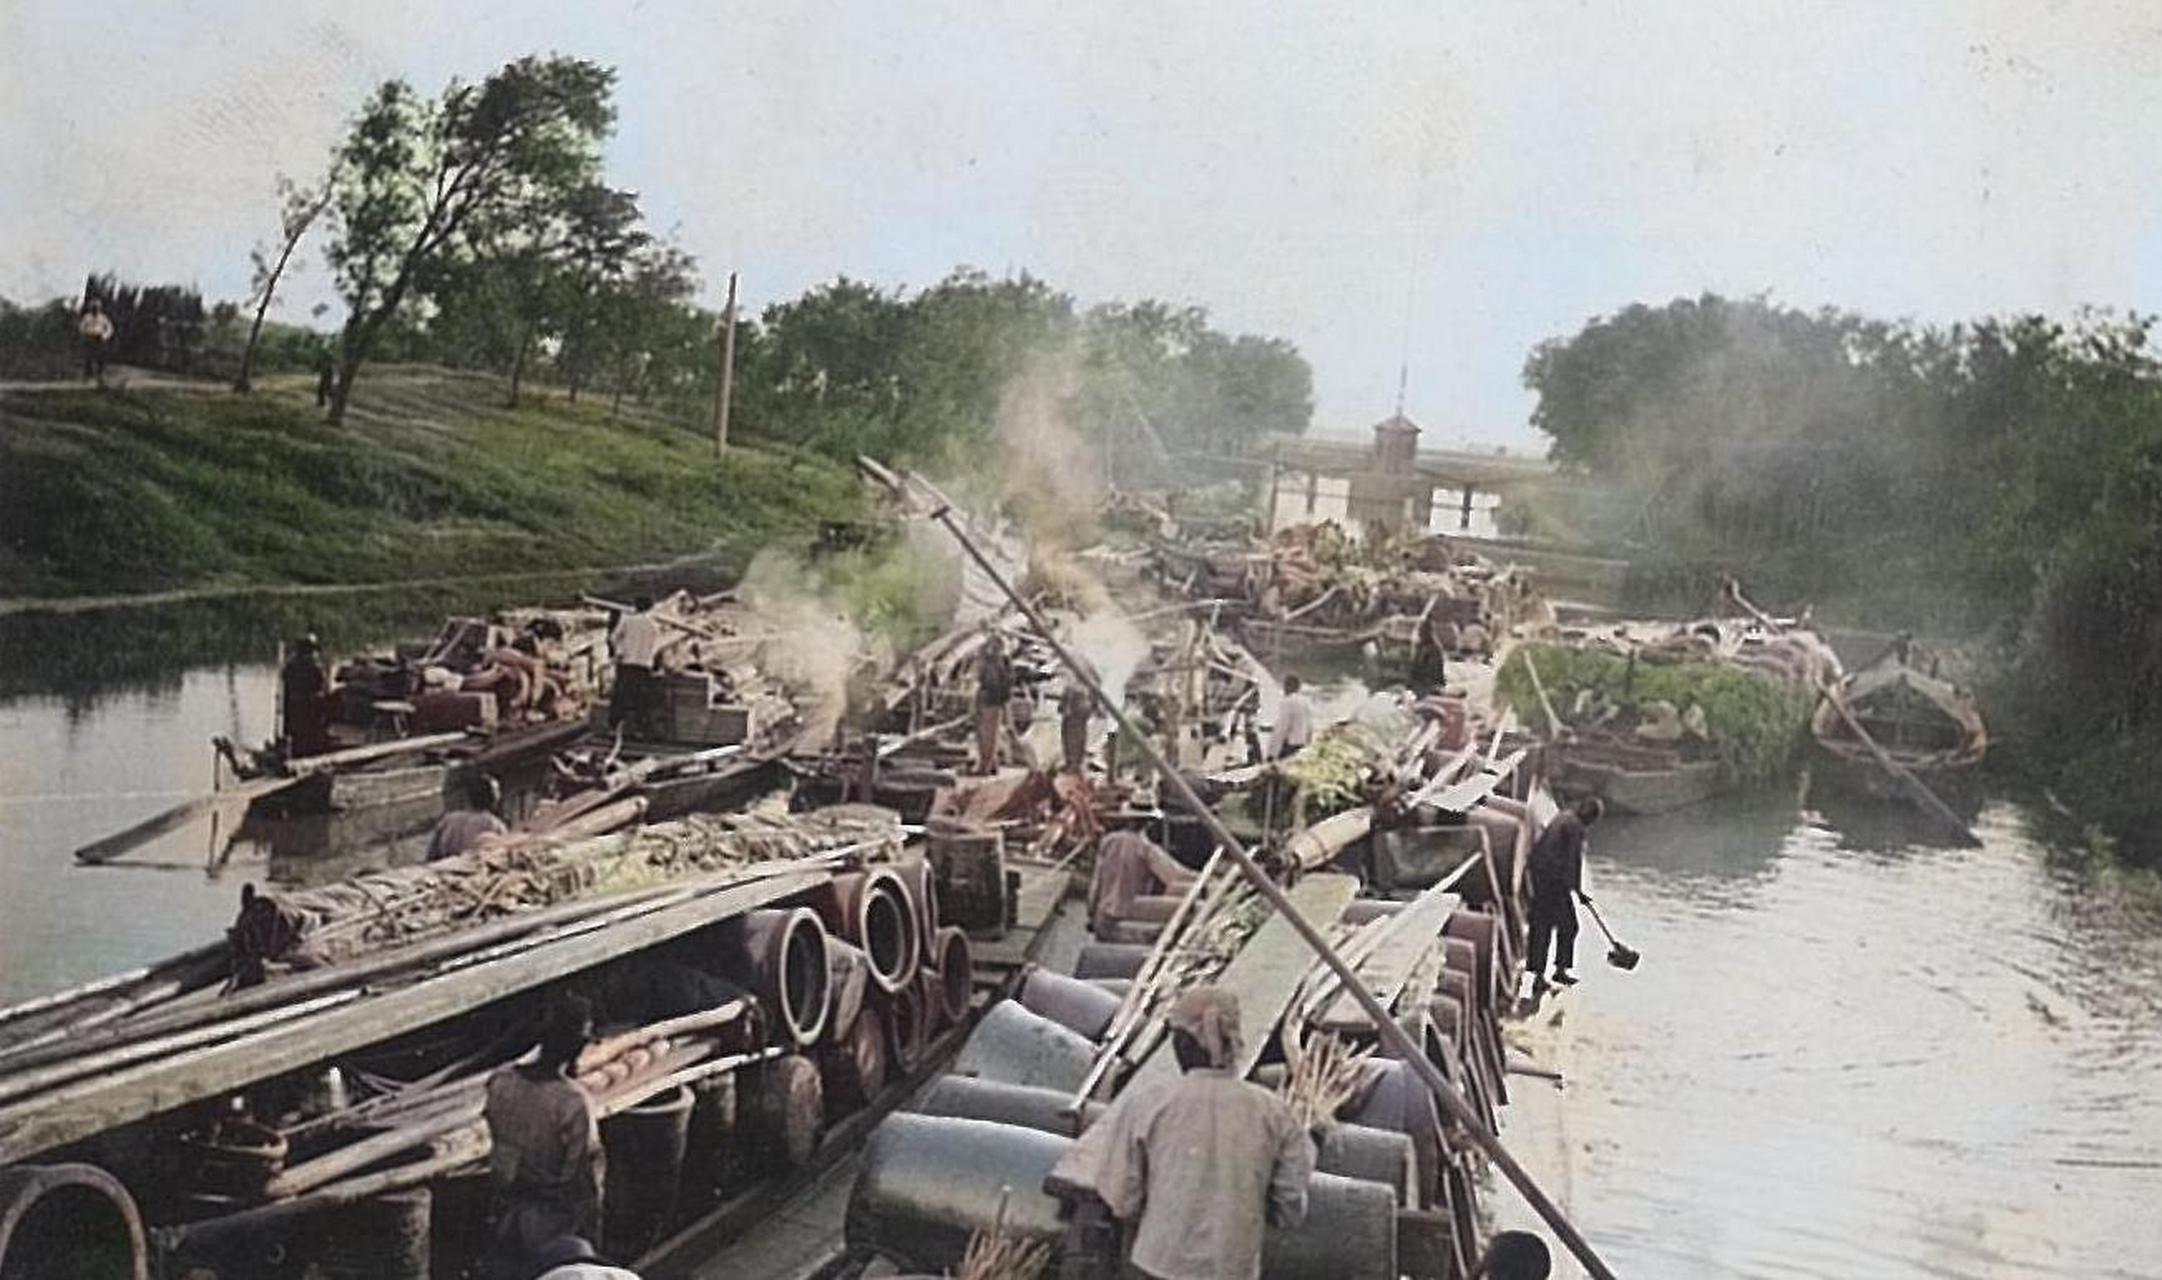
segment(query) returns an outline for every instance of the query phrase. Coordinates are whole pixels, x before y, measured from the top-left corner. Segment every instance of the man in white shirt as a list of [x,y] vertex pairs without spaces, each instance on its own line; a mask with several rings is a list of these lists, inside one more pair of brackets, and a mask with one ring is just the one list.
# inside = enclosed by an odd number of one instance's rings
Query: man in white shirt
[[610,639],[616,659],[615,680],[610,699],[609,725],[616,728],[631,720],[634,731],[654,699],[656,680],[654,669],[660,642],[660,626],[651,613],[651,597],[638,596],[634,603],[634,611],[617,622]]
[[78,320],[78,332],[84,355],[84,379],[103,386],[107,352],[115,332],[111,318],[104,313],[100,300],[91,297],[84,304]]
[[1284,693],[1278,705],[1269,741],[1268,759],[1283,759],[1295,755],[1309,745],[1312,739],[1314,710],[1310,701],[1304,693],[1302,681],[1295,674],[1284,678]]

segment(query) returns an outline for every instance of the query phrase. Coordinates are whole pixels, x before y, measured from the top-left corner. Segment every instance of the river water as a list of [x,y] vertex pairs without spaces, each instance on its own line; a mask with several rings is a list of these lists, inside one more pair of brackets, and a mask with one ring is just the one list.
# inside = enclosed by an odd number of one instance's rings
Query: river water
[[[1649,1280],[1701,1277],[2162,1277],[2162,934],[2162,893],[2147,874],[2072,872],[2051,858],[2009,804],[1983,809],[1980,849],[1936,848],[1878,812],[1826,815],[1790,801],[1749,801],[1649,819],[1611,819],[1596,828],[1588,876],[1599,905],[1645,960],[1632,974],[1608,969],[1588,918],[1579,947],[1582,984],[1508,1032],[1520,1051],[1568,1076],[1566,1089],[1518,1077],[1503,1136],[1624,1276]],[[213,733],[256,741],[269,733],[275,671],[262,663],[206,667],[105,694],[0,699],[0,1002],[35,995],[206,942],[231,920],[240,881],[265,871],[246,851],[215,873],[206,869],[207,831],[180,832],[129,860],[169,865],[78,869],[69,852],[207,786]],[[1529,1212],[1501,1185],[1488,1196],[1503,1224],[1524,1225]]]
[[109,868],[77,867],[71,851],[210,789],[212,736],[221,733],[248,744],[271,737],[277,672],[268,664],[199,667],[179,676],[102,695],[24,696],[0,700],[0,977],[0,1002],[11,1002],[118,971],[215,939],[236,912],[240,882],[265,870],[261,859],[242,851],[213,874],[207,865],[211,836],[208,824],[175,832]]
[[[1623,1277],[2154,1277],[2162,1274],[2162,919],[2151,876],[2057,870],[2011,805],[1989,805],[1979,818],[1980,849],[1950,849],[1904,840],[1878,816],[1862,840],[1809,809],[1774,803],[1695,810],[1653,819],[1613,819],[1596,827],[1586,879],[1610,923],[1645,956],[1636,972],[1610,970],[1590,918],[1579,941],[1580,984],[1509,1033],[1521,1050],[1567,1076],[1563,1089],[1520,1076],[1502,1135]],[[1498,1185],[1492,1199],[1506,1225],[1530,1226],[1528,1209]]]

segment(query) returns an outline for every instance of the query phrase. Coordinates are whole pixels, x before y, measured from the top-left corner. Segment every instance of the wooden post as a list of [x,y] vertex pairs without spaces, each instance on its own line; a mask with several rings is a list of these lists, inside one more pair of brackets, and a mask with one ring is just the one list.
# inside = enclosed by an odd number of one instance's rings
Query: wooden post
[[728,428],[732,403],[733,359],[735,343],[738,279],[737,273],[732,271],[729,278],[721,341],[720,367],[716,390],[715,415],[715,446],[717,455],[725,452],[728,446]]

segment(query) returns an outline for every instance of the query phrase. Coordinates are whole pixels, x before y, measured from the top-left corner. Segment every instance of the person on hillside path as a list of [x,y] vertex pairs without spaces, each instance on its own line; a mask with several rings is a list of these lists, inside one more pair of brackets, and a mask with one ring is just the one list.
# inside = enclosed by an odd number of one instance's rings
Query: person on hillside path
[[974,709],[977,750],[975,773],[981,777],[995,773],[998,766],[1000,738],[1014,686],[1014,671],[1001,637],[993,632],[987,635],[976,663],[977,686]]
[[1596,797],[1585,797],[1571,810],[1558,815],[1541,833],[1529,856],[1528,865],[1532,889],[1528,967],[1533,976],[1534,992],[1547,991],[1550,979],[1544,972],[1550,937],[1554,941],[1555,961],[1550,983],[1573,986],[1574,947],[1579,925],[1574,904],[1591,900],[1581,890],[1583,856],[1588,830],[1604,813],[1603,801]]
[[77,327],[83,353],[83,378],[103,388],[108,350],[115,333],[111,319],[106,315],[99,299],[90,298],[85,301],[78,319]]
[[1523,1231],[1503,1231],[1494,1236],[1472,1274],[1472,1280],[1548,1280],[1552,1266],[1550,1250],[1539,1237]]

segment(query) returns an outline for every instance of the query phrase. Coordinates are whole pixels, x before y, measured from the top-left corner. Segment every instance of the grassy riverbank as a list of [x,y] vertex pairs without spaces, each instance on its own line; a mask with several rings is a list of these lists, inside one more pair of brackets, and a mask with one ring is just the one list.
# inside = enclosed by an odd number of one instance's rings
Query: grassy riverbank
[[412,367],[380,372],[365,383],[343,428],[324,425],[305,384],[280,381],[246,398],[211,389],[0,390],[0,597],[59,597],[256,585],[357,583],[549,572],[697,557],[738,566],[768,541],[801,541],[823,521],[852,518],[860,492],[846,469],[817,457],[738,449],[721,459],[694,430],[630,411],[612,417],[605,404],[549,402],[505,410],[502,383],[492,377]]

